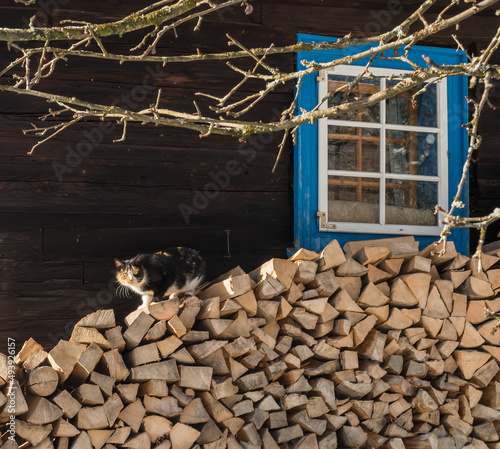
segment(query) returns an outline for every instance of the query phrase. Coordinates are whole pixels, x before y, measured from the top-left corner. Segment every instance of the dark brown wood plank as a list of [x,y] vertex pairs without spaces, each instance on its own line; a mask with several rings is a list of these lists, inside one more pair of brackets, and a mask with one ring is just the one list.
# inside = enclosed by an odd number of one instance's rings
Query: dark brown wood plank
[[[58,229],[44,229],[44,255],[47,260],[67,259],[91,259],[107,257],[111,268],[115,257],[132,257],[139,253],[159,251],[166,248],[176,246],[185,246],[194,248],[200,251],[202,255],[214,252],[221,252],[227,250],[227,238],[225,230],[221,227],[213,228],[208,227],[196,228],[189,227],[175,228],[171,227],[165,228],[89,228],[84,230]],[[265,251],[269,249],[285,248],[291,245],[292,237],[288,231],[288,226],[270,227],[262,226],[253,228],[249,226],[231,227],[229,239],[230,251]]]
[[11,263],[11,261],[31,261],[42,260],[43,256],[42,251],[42,229],[32,228],[27,227],[23,229],[16,227],[7,227],[4,223],[0,228],[0,261],[8,261],[6,263]]
[[[103,214],[141,214],[166,217],[182,215],[179,208],[183,205],[194,208],[205,215],[227,213],[231,214],[260,213],[266,214],[269,208],[273,208],[273,214],[284,213],[289,209],[288,192],[227,192],[208,185],[205,193],[193,191],[187,185],[185,190],[171,189],[160,187],[149,187],[141,188],[125,186],[104,186],[100,185],[64,183],[47,181],[45,182],[0,182],[0,204],[4,212],[15,212],[22,213],[28,210],[33,213]],[[197,197],[203,197],[198,204]]]

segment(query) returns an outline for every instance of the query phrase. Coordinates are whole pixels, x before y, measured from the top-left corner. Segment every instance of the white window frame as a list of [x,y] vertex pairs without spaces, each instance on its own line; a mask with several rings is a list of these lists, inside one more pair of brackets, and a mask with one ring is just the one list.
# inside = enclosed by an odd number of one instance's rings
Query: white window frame
[[[387,178],[401,180],[428,181],[438,182],[438,204],[447,204],[448,194],[448,150],[447,101],[447,82],[446,78],[437,83],[437,128],[429,127],[405,125],[392,125],[386,123],[385,100],[380,105],[380,123],[344,120],[338,120],[330,118],[323,118],[318,121],[318,210],[325,213],[326,222],[318,219],[319,231],[324,232],[369,233],[382,234],[439,235],[443,226],[439,223],[435,226],[428,226],[385,224],[385,182],[380,182],[379,223],[334,222],[328,221],[328,176],[345,176],[371,178],[383,181]],[[338,170],[328,170],[328,125],[350,126],[380,129],[380,170],[376,172],[365,172]],[[426,176],[391,173],[386,172],[385,130],[394,130],[424,132],[437,133],[437,176]],[[325,98],[328,92],[328,74],[338,75],[357,76],[363,71],[363,66],[340,65],[333,70],[323,70],[318,78],[318,102]],[[370,68],[370,72],[376,76],[387,76],[396,74],[411,73],[411,71],[381,68]],[[386,78],[380,78],[380,84],[381,91],[385,88]],[[320,107],[325,110],[328,106],[326,100]]]

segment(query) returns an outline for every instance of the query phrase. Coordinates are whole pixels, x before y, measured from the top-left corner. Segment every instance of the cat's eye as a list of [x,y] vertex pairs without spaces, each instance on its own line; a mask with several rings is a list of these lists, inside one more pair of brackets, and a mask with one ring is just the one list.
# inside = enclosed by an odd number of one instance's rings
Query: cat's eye
[[134,275],[137,274],[138,274],[139,270],[139,268],[134,266],[132,269],[132,271]]

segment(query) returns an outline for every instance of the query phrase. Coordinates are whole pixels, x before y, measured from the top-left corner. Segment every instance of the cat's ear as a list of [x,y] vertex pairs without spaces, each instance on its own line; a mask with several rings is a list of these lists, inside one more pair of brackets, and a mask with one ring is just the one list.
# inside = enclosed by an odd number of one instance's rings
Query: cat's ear
[[137,255],[133,260],[132,264],[136,266],[141,266],[141,255]]
[[125,265],[126,264],[118,259],[114,259],[116,269],[119,270],[121,270]]

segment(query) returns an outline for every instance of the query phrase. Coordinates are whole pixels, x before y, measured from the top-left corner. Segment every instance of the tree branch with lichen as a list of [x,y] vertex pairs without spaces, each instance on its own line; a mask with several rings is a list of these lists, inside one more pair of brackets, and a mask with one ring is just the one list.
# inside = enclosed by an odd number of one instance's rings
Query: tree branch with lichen
[[[425,0],[399,25],[375,36],[353,38],[350,33],[334,42],[301,43],[280,47],[251,48],[230,35],[228,44],[236,50],[211,53],[196,52],[180,55],[158,55],[161,40],[171,31],[177,38],[177,27],[193,22],[197,31],[205,17],[220,10],[241,4],[249,15],[252,9],[247,0],[226,0],[216,3],[211,0],[160,0],[119,20],[100,24],[81,22],[61,22],[60,27],[42,28],[33,26],[33,20],[26,29],[0,28],[0,41],[5,41],[13,53],[13,60],[0,69],[0,92],[9,92],[41,98],[60,107],[58,111],[50,111],[42,120],[53,118],[61,121],[55,125],[36,125],[26,132],[42,138],[30,152],[79,122],[91,118],[115,121],[124,128],[117,142],[126,140],[128,122],[185,128],[199,132],[200,136],[219,135],[233,136],[243,140],[254,134],[265,132],[284,132],[273,171],[290,135],[295,136],[298,126],[365,108],[424,85],[413,97],[425,91],[425,84],[434,83],[451,76],[468,76],[472,86],[478,83],[485,85],[483,95],[478,103],[471,102],[474,108],[473,118],[467,126],[470,139],[468,153],[456,194],[449,210],[437,205],[436,212],[444,215],[441,242],[445,242],[453,227],[478,228],[481,237],[475,256],[480,259],[487,227],[500,217],[499,209],[480,219],[464,218],[456,214],[469,169],[481,142],[478,130],[480,116],[486,104],[491,106],[488,97],[494,79],[500,79],[500,66],[490,64],[491,57],[500,45],[500,27],[483,54],[457,66],[439,66],[429,59],[425,61],[428,67],[421,67],[408,59],[407,54],[414,45],[439,32],[456,26],[480,12],[497,4],[500,0],[483,0],[456,14],[451,14],[458,1],[451,0],[431,22],[424,16],[438,0]],[[162,90],[158,90],[156,103],[148,108],[133,110],[113,105],[88,102],[76,96],[64,96],[37,88],[41,81],[53,75],[59,62],[69,58],[103,59],[130,64],[145,64],[153,62],[163,64],[187,64],[205,61],[224,61],[241,80],[229,88],[224,95],[214,96],[202,91],[196,93],[214,102],[210,107],[210,112],[204,114],[194,100],[195,113],[188,113],[161,106]],[[369,59],[359,76],[330,93],[349,92],[362,80],[374,78],[369,69],[374,61],[388,59],[397,60],[408,65],[410,74],[397,75],[398,84],[363,98],[323,108],[329,97],[322,98],[311,110],[297,110],[298,93],[305,78],[342,65],[355,63],[364,59]],[[305,51],[354,48],[363,44],[372,44],[369,48],[323,63],[302,61],[302,69],[289,72],[283,71],[269,62],[272,55],[293,54]],[[294,83],[296,91],[288,106],[277,120],[266,122],[247,121],[243,118],[279,86],[286,83]],[[112,53],[106,39],[138,31],[144,32],[137,44],[127,53]],[[241,69],[239,62],[243,59],[252,62],[252,69]],[[248,92],[247,85],[251,80],[262,87]],[[29,6],[34,0],[15,0]],[[394,56],[385,56],[392,49]]]

